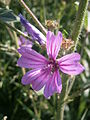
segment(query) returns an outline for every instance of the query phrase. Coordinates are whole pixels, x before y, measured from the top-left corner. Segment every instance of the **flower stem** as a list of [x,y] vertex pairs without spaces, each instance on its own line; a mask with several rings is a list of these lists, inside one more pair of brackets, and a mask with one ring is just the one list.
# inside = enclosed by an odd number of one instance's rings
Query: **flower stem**
[[36,17],[33,13],[28,7],[23,0],[19,0],[19,1],[21,4],[26,10],[30,15],[34,21],[39,27],[44,34],[46,35],[47,31],[46,30],[44,27]]
[[64,109],[65,105],[63,104],[61,104],[60,100],[61,102],[61,98],[59,94],[58,96],[57,101],[57,113],[56,120],[63,120],[64,114]]
[[[60,116],[62,116],[63,116],[61,108],[62,108],[60,104],[60,95],[57,95],[57,113],[56,120],[59,120]],[[62,118],[63,117],[61,117],[61,118]]]
[[81,31],[83,26],[84,20],[85,15],[88,3],[89,0],[80,0],[78,11],[77,13],[75,22],[73,28],[71,35],[72,40],[76,41],[75,42],[75,51],[76,49],[78,42]]
[[64,110],[65,104],[63,103],[62,105],[62,101],[64,101],[66,93],[66,88],[67,84],[66,77],[63,76],[62,87],[62,91],[60,95],[57,95],[57,113],[56,120],[63,120],[64,114]]

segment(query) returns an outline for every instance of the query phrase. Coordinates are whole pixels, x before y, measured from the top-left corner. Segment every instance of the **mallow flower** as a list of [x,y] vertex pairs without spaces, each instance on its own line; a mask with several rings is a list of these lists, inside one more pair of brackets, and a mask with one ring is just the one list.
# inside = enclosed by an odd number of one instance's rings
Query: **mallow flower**
[[59,31],[56,37],[51,31],[48,31],[46,37],[46,46],[48,58],[45,58],[45,57],[34,50],[29,48],[28,46],[23,46],[17,51],[21,54],[21,58],[19,58],[18,62],[17,62],[20,67],[29,68],[33,69],[31,70],[24,75],[22,79],[22,84],[25,85],[32,84],[32,88],[36,91],[38,91],[42,88],[44,87],[44,96],[47,98],[51,96],[55,93],[61,93],[62,87],[62,83],[61,78],[59,72],[62,72],[69,75],[77,75],[81,73],[84,69],[84,67],[79,63],[80,59],[80,55],[78,53],[74,53],[68,54],[58,59],[56,59],[58,55],[62,41],[62,35]]
[[46,40],[46,38],[36,27],[31,24],[20,14],[19,17],[20,17],[20,21],[25,28],[28,33],[32,38],[32,40],[36,40],[38,43],[42,45],[45,44]]
[[[31,41],[28,39],[27,39],[21,35],[18,40],[19,47],[23,46],[27,46],[31,48],[32,48],[33,44],[32,41]],[[23,33],[27,35],[27,32],[25,32]]]

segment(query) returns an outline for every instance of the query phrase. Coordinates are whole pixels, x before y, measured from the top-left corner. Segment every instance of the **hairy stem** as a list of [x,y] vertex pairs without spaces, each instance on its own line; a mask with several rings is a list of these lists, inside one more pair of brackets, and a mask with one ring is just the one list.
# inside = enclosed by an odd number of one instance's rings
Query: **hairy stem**
[[[76,17],[76,18],[72,32],[71,37],[75,42],[75,44],[74,51],[75,51],[79,40],[79,36],[81,32],[84,20],[85,14],[87,9],[88,3],[89,0],[80,0],[78,11]],[[72,80],[70,85],[70,89],[68,93],[69,94],[72,88],[75,81],[75,79],[73,76],[74,80]]]
[[[76,18],[72,32],[71,37],[75,42],[75,44],[74,51],[75,51],[79,40],[79,36],[81,32],[84,20],[85,14],[87,9],[88,3],[89,0],[80,0],[79,6]],[[72,88],[75,81],[75,77],[74,80],[71,81],[69,93],[67,94],[69,94]]]
[[83,24],[86,11],[88,3],[89,0],[80,0],[80,2],[78,10],[76,17],[76,18],[73,28],[71,35],[72,40],[76,41],[75,42],[75,49],[76,49],[78,42],[80,33],[81,33],[82,28]]
[[[75,50],[79,39],[79,35],[80,35],[84,20],[85,14],[87,8],[88,2],[90,0],[80,0],[78,11],[76,17],[75,23],[73,28],[71,36],[72,40],[76,41],[75,42],[75,49],[73,50]],[[71,81],[71,82],[70,86],[71,84],[70,89],[68,92],[68,93],[67,92],[67,90],[66,89],[68,84],[66,83],[65,87],[64,85],[63,88],[62,93],[61,93],[59,98],[58,101],[57,117],[57,120],[63,120],[64,118],[64,110],[65,104],[64,100],[68,97],[68,95],[72,88],[74,83],[74,81]]]
[[45,35],[47,32],[45,28],[44,27],[36,17],[33,13],[28,7],[23,0],[19,0],[19,1],[21,4],[26,10],[30,15],[34,21],[38,26]]

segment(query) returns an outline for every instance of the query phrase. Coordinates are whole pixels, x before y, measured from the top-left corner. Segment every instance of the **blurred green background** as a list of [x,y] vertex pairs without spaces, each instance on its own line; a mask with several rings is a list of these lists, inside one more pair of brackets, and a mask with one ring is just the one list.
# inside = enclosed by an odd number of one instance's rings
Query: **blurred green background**
[[[6,49],[8,47],[16,48],[15,38],[13,36],[11,37],[10,33],[10,29],[8,29],[5,25],[0,22],[0,44],[4,46],[6,48],[0,49],[0,120],[3,120],[7,115],[7,120],[53,120],[55,119],[56,109],[57,103],[55,103],[55,94],[50,100],[46,100],[43,95],[36,95],[36,93],[28,86],[24,86],[21,84],[22,72],[21,68],[18,67],[17,64],[18,55],[12,50],[10,51]],[[25,0],[25,2],[31,9],[43,25],[45,26],[45,20],[51,19],[52,20],[57,20],[59,23],[59,30],[62,31],[63,35],[67,38],[69,37],[72,30],[74,21],[76,16],[76,13],[78,9],[78,1],[76,0]],[[80,36],[80,40],[78,45],[77,50],[81,55],[81,61],[85,68],[85,72],[84,72],[80,75],[76,77],[76,81],[73,87],[72,92],[76,90],[81,86],[83,86],[87,84],[90,84],[90,35],[86,33],[90,31],[88,31],[88,13],[90,16],[90,11],[87,11],[84,24],[83,29]],[[90,120],[90,91],[86,90],[80,97],[75,98],[73,102],[69,103],[65,108],[65,113],[64,120]],[[10,9],[12,9],[14,13],[18,16],[20,12],[21,13],[28,19],[30,23],[36,26],[29,14],[27,14],[23,7],[19,4],[18,0],[0,0],[0,7],[4,8],[8,5]],[[25,30],[21,25],[19,21],[14,22],[15,26],[15,27],[23,31]],[[41,49],[37,46],[35,46],[35,50],[36,48],[41,53]]]

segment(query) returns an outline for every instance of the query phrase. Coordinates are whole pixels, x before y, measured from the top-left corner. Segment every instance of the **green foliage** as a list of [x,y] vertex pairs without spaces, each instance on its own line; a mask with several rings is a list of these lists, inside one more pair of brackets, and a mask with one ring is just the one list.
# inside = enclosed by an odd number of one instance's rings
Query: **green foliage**
[[0,8],[0,20],[4,21],[5,22],[14,22],[18,20],[19,22],[19,17],[16,16],[12,11],[12,10],[4,8]]

